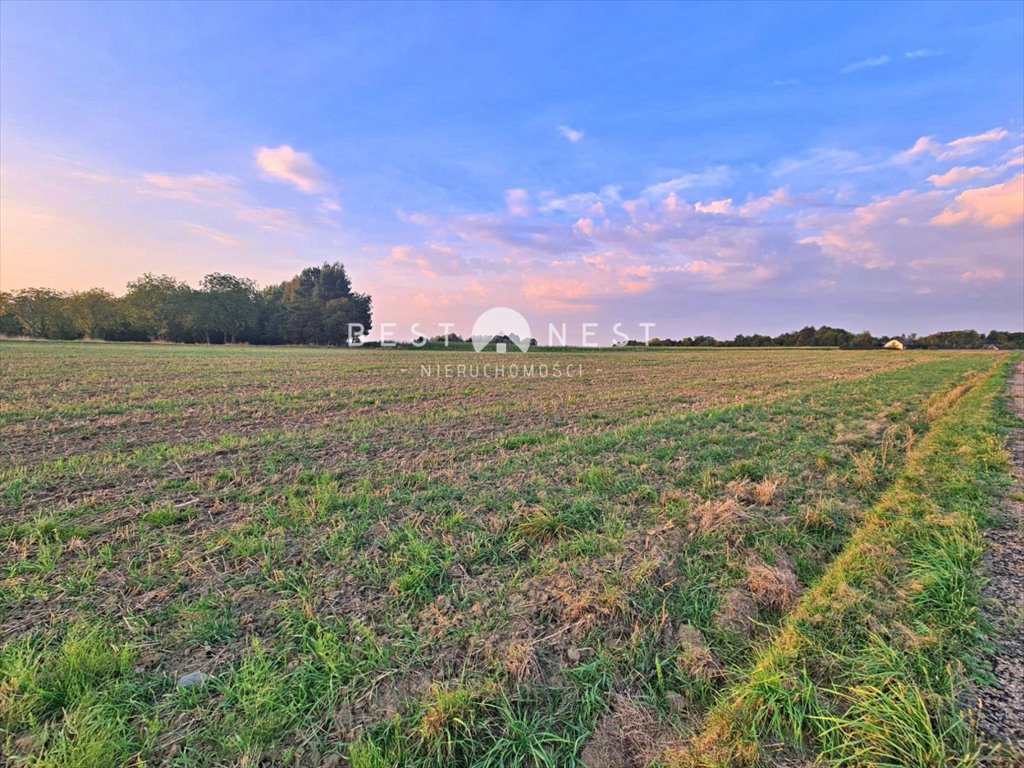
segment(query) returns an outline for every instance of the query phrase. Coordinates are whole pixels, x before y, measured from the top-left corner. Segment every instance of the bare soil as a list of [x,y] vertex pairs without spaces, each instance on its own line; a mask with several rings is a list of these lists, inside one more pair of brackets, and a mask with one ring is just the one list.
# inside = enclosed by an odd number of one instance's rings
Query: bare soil
[[[1024,428],[1017,428],[1011,433],[1009,447],[1014,483],[1006,503],[994,526],[987,534],[986,572],[990,580],[983,592],[989,611],[988,617],[995,629],[996,649],[989,659],[996,683],[978,690],[978,712],[979,728],[986,747],[992,751],[985,763],[994,766],[1024,765]],[[1019,363],[1010,381],[1010,406],[1016,415],[1024,420],[1024,363]]]

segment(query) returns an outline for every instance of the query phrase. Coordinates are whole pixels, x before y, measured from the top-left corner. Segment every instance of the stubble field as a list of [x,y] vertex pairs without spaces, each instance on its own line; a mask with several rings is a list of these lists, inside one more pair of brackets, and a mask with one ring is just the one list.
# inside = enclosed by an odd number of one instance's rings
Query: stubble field
[[[1011,355],[780,350],[645,350],[495,354],[1,342],[0,352],[0,762],[38,766],[587,766],[799,764],[971,765],[982,749],[954,701],[965,681],[984,674],[975,661],[985,628],[978,619],[979,524],[1006,483],[1004,386]],[[580,364],[583,374],[569,378],[442,378],[422,376],[422,364]]]

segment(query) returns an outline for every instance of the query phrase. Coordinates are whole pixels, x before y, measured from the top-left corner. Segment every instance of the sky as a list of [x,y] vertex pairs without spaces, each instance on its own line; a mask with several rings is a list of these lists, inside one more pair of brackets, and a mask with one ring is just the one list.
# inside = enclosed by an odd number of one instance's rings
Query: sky
[[1024,320],[1024,3],[328,3],[0,3],[0,289],[104,287],[116,293],[144,272],[170,274],[195,284],[209,272],[230,272],[272,285],[325,260],[345,263],[356,289],[373,295],[375,325],[394,323],[399,339],[449,323],[464,334],[484,309],[514,307],[538,327],[599,323],[601,341],[616,323],[634,338],[650,322],[657,337],[772,333],[823,324],[886,334],[965,328],[1022,330]]

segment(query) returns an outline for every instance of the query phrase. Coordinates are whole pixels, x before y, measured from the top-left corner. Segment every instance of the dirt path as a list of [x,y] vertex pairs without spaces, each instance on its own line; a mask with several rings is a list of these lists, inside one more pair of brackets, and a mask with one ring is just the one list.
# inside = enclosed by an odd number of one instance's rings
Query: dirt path
[[[1009,445],[1014,483],[1001,516],[986,536],[988,546],[985,561],[986,572],[991,580],[984,590],[984,596],[995,630],[996,652],[989,658],[998,685],[979,689],[978,693],[980,708],[979,725],[983,741],[989,746],[1000,745],[986,764],[993,766],[1024,765],[1024,428],[1017,427],[1011,434]],[[1010,405],[1014,412],[1024,420],[1024,361],[1015,368],[1010,384]]]

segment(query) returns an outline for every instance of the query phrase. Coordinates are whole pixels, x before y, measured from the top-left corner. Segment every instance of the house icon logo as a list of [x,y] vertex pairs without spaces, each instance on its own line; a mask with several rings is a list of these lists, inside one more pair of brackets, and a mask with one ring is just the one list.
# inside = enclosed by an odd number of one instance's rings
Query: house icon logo
[[482,352],[490,343],[495,342],[495,351],[499,353],[507,353],[509,342],[523,352],[528,351],[532,340],[530,326],[525,317],[515,310],[505,307],[495,307],[483,312],[474,323],[472,331],[472,342],[475,352]]

